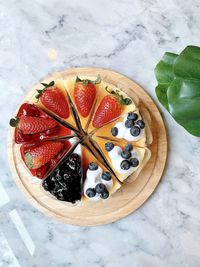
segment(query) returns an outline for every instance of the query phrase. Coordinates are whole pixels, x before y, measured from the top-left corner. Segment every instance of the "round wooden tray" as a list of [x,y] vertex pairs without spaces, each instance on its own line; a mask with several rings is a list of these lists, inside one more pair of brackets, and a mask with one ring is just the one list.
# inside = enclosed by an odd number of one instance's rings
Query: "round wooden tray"
[[[21,159],[19,152],[19,145],[15,145],[13,138],[14,134],[14,130],[10,129],[8,141],[8,152],[11,170],[17,184],[22,191],[25,192],[29,200],[40,210],[51,217],[56,218],[66,223],[75,225],[86,226],[91,226],[110,223],[128,215],[141,206],[150,196],[160,181],[165,165],[167,154],[167,140],[165,128],[162,118],[155,104],[148,94],[137,84],[121,74],[106,69],[96,68],[75,68],[71,69],[68,69],[62,72],[56,73],[44,80],[43,83],[58,78],[65,78],[71,75],[82,75],[95,76],[100,74],[103,80],[112,84],[122,89],[130,96],[134,93],[139,97],[141,106],[145,106],[149,111],[152,119],[152,128],[153,142],[149,148],[152,154],[151,158],[136,180],[132,183],[123,185],[121,190],[105,201],[103,201],[92,203],[88,201],[75,206],[56,200],[41,190],[40,180],[38,179],[32,178]],[[24,101],[30,100],[39,84],[31,89]]]

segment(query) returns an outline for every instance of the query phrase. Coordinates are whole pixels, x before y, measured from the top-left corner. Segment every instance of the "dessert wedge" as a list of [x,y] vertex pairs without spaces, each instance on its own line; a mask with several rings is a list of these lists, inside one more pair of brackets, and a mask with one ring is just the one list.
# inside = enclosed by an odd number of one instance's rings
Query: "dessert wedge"
[[86,146],[82,145],[82,155],[84,182],[83,191],[83,195],[82,199],[83,201],[87,199],[94,201],[97,201],[101,199],[106,199],[117,191],[121,186],[121,185],[115,177],[94,155]]
[[101,88],[99,88],[98,94],[97,101],[95,105],[94,113],[92,117],[91,121],[87,130],[88,134],[99,128],[116,119],[122,115],[135,110],[138,100],[138,99],[135,95],[135,99],[131,99],[128,95],[121,90],[120,90],[116,87],[112,86],[108,83],[102,82],[101,84]]
[[131,183],[137,179],[139,175],[142,175],[142,173],[145,168],[145,167],[149,161],[151,157],[151,151],[147,148],[145,148],[145,152],[144,157],[142,161],[142,163],[133,174],[128,177],[125,181],[127,183]]
[[[121,142],[117,141],[110,141],[107,139],[95,136],[93,139],[95,141],[97,149],[101,150],[102,153],[111,167],[117,178],[122,182],[126,180],[130,175],[135,177],[134,179],[137,177],[140,171],[143,167],[144,166],[143,162],[146,157],[148,153],[148,156],[150,152],[147,148],[143,148],[134,146],[130,143],[126,143],[122,141]],[[149,160],[149,155],[148,158]]]
[[33,176],[37,177],[42,179],[46,177],[47,174],[51,172],[52,169],[56,167],[56,166],[62,159],[66,154],[70,152],[70,151],[77,142],[77,138],[75,137],[68,140],[62,141],[61,140],[57,141],[45,141],[34,143],[21,145],[20,150],[21,156],[26,166],[29,170]]
[[76,121],[74,116],[74,112],[71,107],[68,95],[65,87],[64,82],[62,79],[56,79],[55,81],[51,81],[49,84],[43,83],[42,84],[43,88],[38,88],[38,89],[35,95],[32,100],[35,104],[50,114],[65,122],[68,125],[74,129],[77,129]]
[[92,111],[96,101],[97,93],[99,89],[101,82],[101,78],[99,75],[96,77],[78,76],[69,78],[65,81],[65,85],[71,99],[76,109],[80,122],[82,129],[85,130],[88,124],[92,114]]
[[99,137],[107,138],[114,141],[119,141],[122,139],[127,142],[131,142],[135,146],[144,147],[152,143],[152,136],[150,128],[151,122],[150,114],[149,114],[148,110],[143,108],[144,109],[136,109],[134,112],[132,111],[127,114],[125,114],[120,117],[116,120],[110,123],[109,123],[95,131],[93,138],[96,136]]
[[124,182],[132,182],[137,178],[150,158],[151,154],[147,147],[152,142],[151,125],[151,119],[147,110],[138,106],[138,97],[130,92],[131,97],[127,94],[128,90],[119,89],[118,86],[102,81],[100,76],[73,76],[74,70],[68,77],[67,74],[57,75],[55,80],[48,79],[46,83],[42,83],[29,103],[22,104],[15,118],[10,120],[10,125],[16,127],[14,139],[16,144],[17,157],[22,158],[22,162],[32,175],[43,180],[40,184],[42,188],[54,198],[58,200],[74,204],[86,201],[96,201],[108,199],[112,195],[120,188]]
[[68,128],[63,126],[63,125],[52,118],[39,108],[33,104],[25,103],[20,107],[16,117],[10,120],[10,125],[15,128],[15,136],[14,138],[16,143],[20,144],[21,143],[26,143],[35,142],[43,140],[48,140],[56,138],[60,138],[64,137],[68,138],[73,136],[74,134],[72,130]]
[[81,146],[79,143],[76,148],[66,157],[63,160],[46,179],[43,180],[42,184],[43,188],[57,199],[63,201],[69,202],[73,204],[76,203],[81,200],[82,191],[83,183],[82,166],[81,159]]

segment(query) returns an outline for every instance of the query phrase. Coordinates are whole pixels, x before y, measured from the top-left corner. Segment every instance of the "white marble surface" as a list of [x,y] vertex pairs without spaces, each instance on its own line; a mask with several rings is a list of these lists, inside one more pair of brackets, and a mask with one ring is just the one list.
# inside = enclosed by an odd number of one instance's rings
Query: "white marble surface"
[[[179,52],[188,44],[200,45],[200,34],[199,30],[200,20],[200,2],[196,0],[98,0],[89,0],[85,1],[77,0],[38,0],[32,1],[18,0],[0,0],[0,108],[1,113],[0,126],[0,261],[0,267],[13,267],[18,266],[27,267],[80,267],[84,266],[93,267],[166,267],[170,266],[183,267],[200,267],[200,259],[200,139],[191,136],[175,123],[169,115],[162,109],[169,135],[169,154],[168,163],[162,181],[156,191],[146,204],[133,214],[113,224],[91,228],[70,226],[50,219],[32,207],[16,186],[11,176],[8,164],[6,147],[8,123],[10,117],[30,87],[40,79],[53,72],[67,67],[78,66],[97,66],[109,68],[120,72],[135,80],[143,86],[157,102],[154,90],[156,84],[153,71],[155,65],[165,51]],[[58,53],[57,60],[49,60],[47,55],[50,48],[56,49]]]

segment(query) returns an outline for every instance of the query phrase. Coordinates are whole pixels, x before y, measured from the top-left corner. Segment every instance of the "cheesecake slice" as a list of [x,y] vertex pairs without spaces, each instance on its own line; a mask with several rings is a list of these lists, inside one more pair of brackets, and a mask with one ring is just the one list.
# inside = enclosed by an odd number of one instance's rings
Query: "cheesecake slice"
[[26,144],[22,144],[20,148],[20,151],[21,157],[27,168],[28,168],[32,175],[38,178],[42,179],[46,177],[61,161],[73,148],[78,142],[78,138],[74,137],[68,140],[44,141],[34,143]]
[[144,161],[147,162],[150,157],[151,153],[149,152],[151,151],[146,148],[145,148],[134,146],[130,143],[126,143],[122,141],[121,142],[117,141],[113,141],[103,138],[95,136],[93,136],[93,139],[97,148],[97,149],[101,150],[102,155],[103,154],[116,176],[119,180],[120,182],[124,182],[127,178],[131,177],[130,180],[135,180],[144,166]]
[[103,200],[108,198],[118,190],[121,186],[121,185],[114,175],[108,170],[106,166],[101,163],[97,158],[90,150],[90,149],[83,145],[82,146],[82,154],[83,174],[84,178],[83,193],[82,201],[86,200],[97,201],[104,199]]
[[86,129],[91,118],[92,113],[97,97],[97,92],[101,89],[99,89],[101,85],[101,77],[98,75],[97,77],[93,76],[89,77],[90,76],[78,76],[70,77],[65,80],[65,85],[66,89],[68,92],[74,106],[75,106],[77,114],[79,118],[82,129],[84,130]]
[[97,159],[90,150],[90,149],[83,145],[78,144],[75,149],[70,152],[47,177],[42,183],[43,188],[48,192],[56,199],[63,201],[70,202],[73,204],[77,204],[81,201],[97,201],[107,199],[119,189],[121,185],[111,172],[101,163]]
[[48,113],[54,116],[58,119],[65,122],[67,125],[73,129],[77,129],[76,118],[75,120],[74,112],[71,105],[68,94],[65,87],[64,82],[62,79],[57,79],[53,81],[52,80],[49,84],[43,83],[42,82],[41,88],[38,88],[36,93],[32,99],[33,103],[37,106],[44,110]]
[[112,122],[107,124],[99,129],[94,133],[93,138],[96,136],[99,137],[107,138],[114,141],[118,141],[123,140],[126,142],[130,142],[134,145],[132,146],[144,147],[152,143],[152,136],[150,128],[151,122],[151,118],[149,113],[147,109],[141,107],[140,111],[137,109],[128,113],[123,115],[116,120]]
[[36,142],[43,140],[48,140],[64,138],[69,138],[74,136],[74,132],[70,129],[64,126],[53,118],[51,117],[42,110],[36,106],[32,104],[28,103],[23,103],[20,107],[15,118],[10,119],[10,125],[15,128],[14,139],[17,144],[23,143],[27,143]]
[[46,179],[42,181],[42,186],[46,192],[50,193],[55,199],[62,201],[68,202],[74,204],[78,204],[81,199],[82,193],[83,184],[82,165],[82,159],[81,146],[79,143],[74,150],[67,156],[61,162]]
[[97,100],[95,105],[94,112],[88,127],[87,132],[90,133],[116,119],[122,115],[135,110],[138,103],[138,97],[135,95],[131,98],[124,92],[118,88],[105,82],[102,82],[97,93]]

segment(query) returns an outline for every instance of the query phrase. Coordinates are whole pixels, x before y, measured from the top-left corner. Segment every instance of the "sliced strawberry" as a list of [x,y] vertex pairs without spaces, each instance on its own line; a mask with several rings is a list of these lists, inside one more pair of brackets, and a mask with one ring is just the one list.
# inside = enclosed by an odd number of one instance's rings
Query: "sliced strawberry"
[[46,139],[50,138],[57,137],[67,136],[71,134],[71,130],[65,127],[52,118],[46,113],[39,108],[32,104],[24,103],[20,107],[16,117],[10,120],[10,126],[15,127],[15,135],[14,139],[16,143],[20,144],[21,143],[29,143]]
[[93,121],[93,126],[96,128],[98,128],[104,125],[120,115],[122,110],[122,108],[116,97],[109,95],[103,98],[95,113]]
[[105,96],[101,101],[95,113],[92,123],[93,127],[98,128],[99,128],[116,118],[120,116],[123,108],[123,105],[130,105],[132,101],[128,98],[123,98],[123,96],[119,94],[119,91],[108,91],[106,87],[105,89],[111,94]]
[[44,84],[44,88],[40,90],[37,90],[38,92],[37,96],[36,94],[36,99],[40,99],[40,100],[44,106],[54,113],[58,116],[65,119],[69,117],[70,113],[68,102],[66,97],[62,91],[54,85],[54,81],[50,82],[52,83],[46,84],[42,83],[43,86]]
[[95,81],[87,80],[89,79],[83,80],[82,80],[78,77],[77,76],[74,90],[74,95],[75,103],[79,113],[84,117],[87,117],[89,114],[93,105],[96,95],[96,89],[95,84],[97,84],[101,82],[101,79],[99,75]]
[[[68,150],[70,149],[71,145],[71,143],[67,140],[63,141],[59,141],[63,146],[62,148],[57,155],[56,155],[49,161],[45,164],[38,168],[34,169],[29,169],[32,175],[41,179],[43,179],[57,164],[63,157]],[[33,152],[31,151],[37,150],[40,145],[43,144],[47,143],[47,141],[45,142],[29,143],[21,145],[20,150],[21,156],[23,161],[25,162],[25,156],[28,152],[30,154]],[[50,142],[53,143],[53,141]]]
[[24,134],[32,134],[44,132],[44,131],[49,130],[57,126],[58,124],[56,121],[50,118],[35,117],[29,116],[22,116],[20,119],[16,118],[15,120],[15,124],[13,124],[14,120],[13,122],[14,119],[11,120],[11,125],[12,125],[19,128],[17,129],[22,132]]
[[42,143],[39,145],[31,149],[25,154],[24,159],[26,164],[29,169],[35,169],[39,168],[44,165],[55,157],[62,149],[64,145],[60,142],[47,142],[49,141]]
[[43,113],[42,115],[41,112],[35,105],[27,103],[23,103],[20,107],[18,113],[17,112],[17,117],[20,118],[22,116],[27,116],[42,117],[40,116],[44,117],[48,117],[49,116]]

